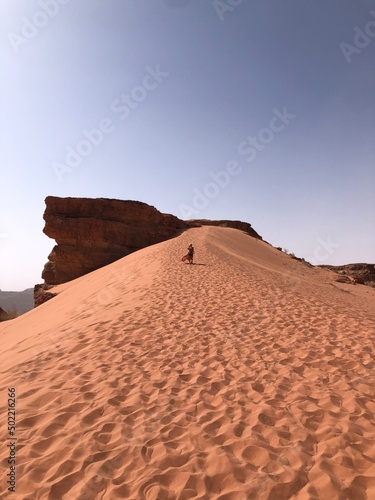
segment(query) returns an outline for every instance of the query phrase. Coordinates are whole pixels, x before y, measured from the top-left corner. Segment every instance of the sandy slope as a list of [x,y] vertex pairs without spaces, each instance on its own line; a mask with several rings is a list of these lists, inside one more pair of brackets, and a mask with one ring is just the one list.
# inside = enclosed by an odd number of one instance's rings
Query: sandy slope
[[[313,269],[234,229],[205,227],[187,231],[177,238],[140,251],[91,274],[59,287],[61,294],[49,302],[11,322],[0,326],[1,404],[1,466],[7,472],[6,387],[17,388],[17,493],[9,498],[26,499],[185,499],[192,498],[230,500],[253,499],[375,499],[375,404],[374,373],[375,289],[335,283],[331,271]],[[197,265],[182,264],[180,260],[190,240],[195,245]],[[1,491],[6,490],[5,473],[1,474]]]

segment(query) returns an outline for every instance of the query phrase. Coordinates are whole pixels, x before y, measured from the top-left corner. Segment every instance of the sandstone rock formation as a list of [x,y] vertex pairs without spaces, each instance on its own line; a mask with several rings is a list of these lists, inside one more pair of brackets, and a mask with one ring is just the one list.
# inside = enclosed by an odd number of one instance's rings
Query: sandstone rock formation
[[262,238],[252,227],[250,223],[240,221],[236,220],[215,220],[200,219],[196,219],[192,220],[185,221],[192,225],[209,225],[214,226],[229,227],[241,230],[253,237],[262,240]]
[[318,267],[326,268],[338,273],[337,281],[352,284],[361,284],[369,286],[375,287],[375,264],[357,263],[355,264],[351,264],[340,266],[323,265]]
[[48,196],[46,200],[46,209],[44,214],[45,226],[43,231],[48,236],[56,240],[56,245],[48,257],[49,261],[45,266],[42,275],[45,283],[54,285],[66,282],[95,270],[144,247],[163,241],[176,235],[182,230],[190,226],[173,215],[163,214],[153,207],[142,202],[107,199],[71,198],[63,198]]
[[51,292],[47,291],[54,287],[52,286],[54,285],[42,284],[37,284],[34,288],[34,307],[36,307],[46,302],[57,295],[56,293]]

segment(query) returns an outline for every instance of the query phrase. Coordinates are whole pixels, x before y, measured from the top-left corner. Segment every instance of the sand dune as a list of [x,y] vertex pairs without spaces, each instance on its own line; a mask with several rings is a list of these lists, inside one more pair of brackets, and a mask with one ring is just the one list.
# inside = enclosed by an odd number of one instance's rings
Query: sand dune
[[[232,228],[204,227],[190,230],[175,239],[141,250],[93,273],[58,287],[59,295],[31,312],[0,326],[1,412],[5,423],[7,387],[17,388],[17,493],[8,497],[28,500],[157,499],[270,499],[375,499],[375,383],[374,377],[375,289],[336,283],[332,272],[309,267]],[[196,265],[183,264],[180,260],[190,240],[196,248]],[[8,451],[4,443],[0,450],[1,465],[7,470]],[[7,442],[6,426],[1,425],[1,443]],[[2,474],[2,492],[7,488]]]

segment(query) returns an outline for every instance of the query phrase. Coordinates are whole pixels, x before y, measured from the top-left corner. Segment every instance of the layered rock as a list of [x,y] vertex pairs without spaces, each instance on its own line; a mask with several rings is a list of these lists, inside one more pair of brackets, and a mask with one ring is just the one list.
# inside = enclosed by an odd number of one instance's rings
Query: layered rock
[[237,229],[242,231],[257,239],[263,239],[252,227],[250,223],[240,221],[236,220],[216,220],[198,219],[188,220],[187,222],[192,225],[207,225],[225,227],[229,227]]
[[57,295],[56,293],[51,292],[47,291],[54,287],[53,285],[43,284],[38,284],[34,286],[34,307],[36,307],[46,302]]
[[339,275],[337,279],[338,282],[353,284],[361,284],[369,286],[375,287],[375,264],[357,263],[353,264],[349,264],[340,266],[323,265],[319,267],[321,267],[329,269],[335,272]]
[[182,230],[190,227],[187,223],[172,215],[163,214],[153,207],[142,202],[107,199],[71,198],[63,198],[48,196],[46,200],[46,209],[44,215],[45,225],[43,232],[56,241],[56,245],[48,257],[49,261],[45,266],[42,275],[45,283],[54,285],[66,282],[95,270],[144,247],[163,241],[176,235]]

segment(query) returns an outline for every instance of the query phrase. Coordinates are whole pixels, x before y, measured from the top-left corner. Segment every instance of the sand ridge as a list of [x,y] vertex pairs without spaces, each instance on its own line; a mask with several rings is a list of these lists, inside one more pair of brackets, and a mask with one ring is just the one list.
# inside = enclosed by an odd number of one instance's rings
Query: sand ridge
[[[375,293],[370,289],[338,285],[330,271],[313,269],[232,228],[203,227],[187,231],[177,238],[142,250],[108,266],[60,287],[60,296],[8,324],[0,326],[1,366],[1,408],[4,416],[6,387],[17,387],[17,498],[28,499],[230,499],[372,499],[375,495],[374,367]],[[179,262],[190,241],[196,247],[196,265]],[[0,449],[1,464],[5,467],[6,449]]]

